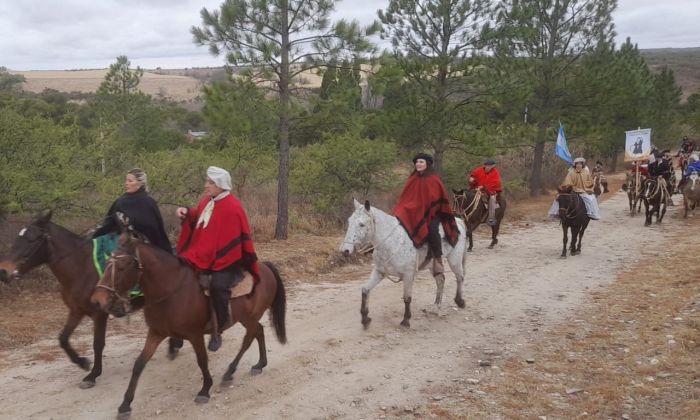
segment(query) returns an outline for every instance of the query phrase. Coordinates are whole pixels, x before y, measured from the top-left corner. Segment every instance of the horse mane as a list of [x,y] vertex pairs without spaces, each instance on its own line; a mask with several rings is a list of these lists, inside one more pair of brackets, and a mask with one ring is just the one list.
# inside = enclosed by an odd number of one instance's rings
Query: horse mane
[[77,240],[81,242],[91,242],[92,238],[87,236],[87,238],[68,229],[54,222],[49,221],[47,226],[50,228],[54,228],[67,236],[71,239]]

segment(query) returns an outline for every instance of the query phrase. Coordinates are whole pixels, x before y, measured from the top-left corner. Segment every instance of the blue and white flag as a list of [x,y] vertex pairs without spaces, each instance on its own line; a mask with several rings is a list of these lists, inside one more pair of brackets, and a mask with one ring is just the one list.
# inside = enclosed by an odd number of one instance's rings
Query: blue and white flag
[[556,146],[555,151],[556,155],[567,162],[571,165],[573,165],[573,160],[567,144],[566,138],[564,132],[563,125],[560,125],[556,142]]

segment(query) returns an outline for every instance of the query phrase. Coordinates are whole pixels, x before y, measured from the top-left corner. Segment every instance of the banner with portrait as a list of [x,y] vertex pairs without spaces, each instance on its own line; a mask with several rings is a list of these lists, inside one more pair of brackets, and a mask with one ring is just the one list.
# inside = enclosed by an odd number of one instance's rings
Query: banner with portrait
[[650,158],[651,148],[651,129],[639,129],[637,130],[626,131],[626,137],[624,161],[638,161],[647,160]]

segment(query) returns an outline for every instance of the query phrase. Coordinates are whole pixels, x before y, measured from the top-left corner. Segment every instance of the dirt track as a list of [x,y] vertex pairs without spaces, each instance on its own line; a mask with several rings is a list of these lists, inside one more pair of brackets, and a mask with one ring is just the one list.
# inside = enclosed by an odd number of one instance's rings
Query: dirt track
[[[267,337],[269,365],[261,376],[251,376],[246,369],[257,361],[257,349],[253,346],[243,359],[233,387],[222,389],[215,384],[209,404],[198,406],[192,401],[202,382],[191,348],[187,345],[176,361],[168,361],[163,345],[143,373],[133,405],[133,418],[311,418],[361,418],[430,416],[427,405],[442,398],[433,391],[456,380],[470,380],[476,389],[485,369],[497,369],[501,358],[522,353],[523,358],[533,357],[521,350],[586,302],[590,291],[613,282],[617,273],[635,264],[642,247],[656,246],[639,238],[662,232],[660,225],[643,228],[643,217],[628,217],[626,195],[619,193],[601,205],[603,220],[591,223],[583,241],[583,255],[560,260],[561,230],[557,223],[544,221],[528,228],[511,227],[494,250],[485,249],[488,242],[480,238],[468,260],[465,288],[466,309],[459,310],[452,302],[454,283],[448,275],[445,304],[440,315],[426,313],[434,298],[435,284],[424,272],[414,286],[412,329],[406,330],[398,326],[403,311],[402,288],[386,280],[371,294],[370,311],[373,321],[368,331],[362,329],[359,316],[360,288],[369,273],[370,266],[347,266],[326,277],[328,282],[296,283],[290,290],[288,310],[288,345],[281,347],[268,327]],[[84,374],[64,357],[53,338],[3,356],[4,362],[16,366],[3,369],[0,381],[1,418],[113,418],[122,399],[134,361],[144,340],[144,326],[140,316],[132,318],[128,335],[108,335],[104,372],[94,389],[82,390],[76,386]],[[243,334],[239,326],[224,334],[224,348],[211,356],[210,370],[218,380],[236,352]],[[78,349],[89,350],[90,328],[86,324],[76,335]],[[671,219],[679,206],[670,208],[662,229],[672,231],[683,228]],[[489,359],[494,367],[479,367],[479,359]]]

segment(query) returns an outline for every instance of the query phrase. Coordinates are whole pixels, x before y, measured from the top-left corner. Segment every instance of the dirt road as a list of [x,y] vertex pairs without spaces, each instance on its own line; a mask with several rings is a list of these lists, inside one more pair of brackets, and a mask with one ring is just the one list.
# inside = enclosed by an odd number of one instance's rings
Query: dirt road
[[[600,205],[604,220],[591,223],[583,240],[582,255],[560,260],[561,230],[558,223],[543,219],[532,227],[509,227],[495,250],[486,249],[487,241],[479,239],[468,261],[465,289],[466,309],[458,309],[452,302],[455,286],[452,277],[448,276],[443,310],[438,316],[424,311],[434,302],[435,284],[426,272],[419,277],[414,288],[412,328],[399,328],[403,310],[402,287],[386,280],[372,292],[370,303],[371,327],[363,331],[359,320],[360,289],[370,270],[370,266],[349,265],[312,282],[292,278],[288,301],[288,346],[279,345],[268,327],[267,334],[269,364],[262,375],[251,376],[246,369],[257,361],[257,349],[253,345],[242,361],[232,387],[221,389],[217,382],[238,349],[243,333],[239,326],[225,333],[223,349],[210,356],[210,370],[217,380],[209,404],[197,406],[193,401],[202,379],[189,344],[175,361],[167,360],[164,345],[144,370],[133,406],[133,418],[385,418],[429,416],[428,404],[443,398],[432,391],[457,380],[468,380],[478,390],[478,380],[487,370],[491,375],[501,359],[522,353],[522,358],[535,357],[522,350],[558,323],[569,319],[574,310],[589,302],[590,293],[611,283],[618,272],[635,265],[642,249],[655,246],[642,238],[683,228],[672,219],[680,206],[671,207],[662,226],[643,227],[643,216],[628,217],[626,196],[621,192]],[[77,386],[83,374],[65,358],[52,338],[2,356],[4,366],[0,379],[0,418],[112,419],[125,391],[134,361],[143,343],[145,327],[139,315],[127,327],[124,320],[111,321],[129,333],[116,335],[111,328],[107,342],[104,371],[94,389],[82,390]],[[89,353],[90,328],[85,324],[76,335],[79,349]],[[479,361],[488,359],[491,367],[481,367]],[[661,243],[658,252],[664,254]]]

